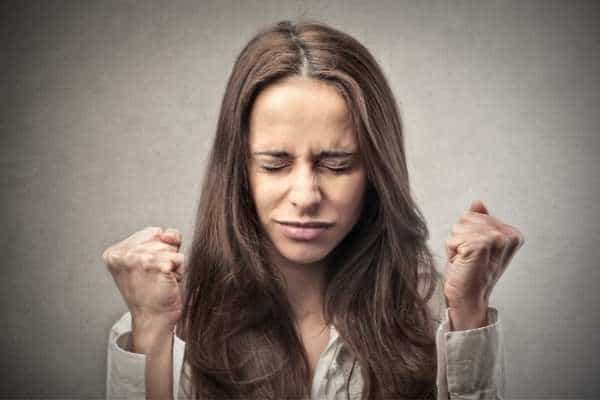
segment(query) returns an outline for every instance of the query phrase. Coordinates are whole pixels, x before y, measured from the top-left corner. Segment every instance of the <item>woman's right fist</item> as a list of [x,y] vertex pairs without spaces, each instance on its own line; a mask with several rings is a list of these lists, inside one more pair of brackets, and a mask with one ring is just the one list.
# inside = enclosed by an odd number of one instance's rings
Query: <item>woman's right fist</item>
[[108,247],[101,256],[115,281],[132,315],[134,329],[147,331],[152,330],[159,331],[172,330],[181,316],[183,303],[182,298],[181,283],[184,272],[184,255],[178,252],[182,240],[179,231],[172,229],[163,230],[159,227],[148,227],[133,234],[127,238]]

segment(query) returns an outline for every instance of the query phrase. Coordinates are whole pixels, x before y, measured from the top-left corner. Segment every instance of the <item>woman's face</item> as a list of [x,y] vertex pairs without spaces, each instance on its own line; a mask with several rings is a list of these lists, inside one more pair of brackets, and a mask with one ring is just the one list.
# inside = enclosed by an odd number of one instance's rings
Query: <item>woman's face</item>
[[[347,235],[357,221],[361,213],[366,185],[366,175],[355,135],[344,99],[334,88],[319,80],[295,76],[275,83],[265,88],[257,97],[250,115],[249,158],[248,170],[251,190],[260,222],[264,230],[273,244],[275,261],[305,264],[321,261]],[[317,225],[300,227],[295,225],[304,223]]]

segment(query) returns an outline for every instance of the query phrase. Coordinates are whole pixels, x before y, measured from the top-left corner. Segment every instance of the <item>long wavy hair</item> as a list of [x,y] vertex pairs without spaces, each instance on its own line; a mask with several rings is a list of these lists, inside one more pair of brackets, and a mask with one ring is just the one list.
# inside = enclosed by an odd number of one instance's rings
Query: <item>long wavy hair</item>
[[351,231],[327,256],[326,290],[323,311],[326,323],[333,323],[351,352],[353,367],[358,363],[363,382],[362,399],[405,398],[424,398],[435,396],[436,359],[435,344],[427,302],[433,295],[437,278],[432,255],[426,244],[429,233],[423,216],[411,197],[400,118],[395,99],[382,71],[369,51],[354,38],[323,23],[307,20],[299,22],[281,21],[258,32],[244,47],[233,66],[222,101],[216,133],[205,173],[188,262],[183,315],[177,330],[186,343],[185,361],[189,367],[192,397],[206,399],[274,399],[310,397],[311,380],[307,355],[295,326],[282,275],[266,256],[267,239],[260,225],[249,186],[247,165],[249,117],[255,98],[268,85],[284,77],[298,75],[321,80],[336,88],[347,104],[367,172],[367,190],[362,215]]

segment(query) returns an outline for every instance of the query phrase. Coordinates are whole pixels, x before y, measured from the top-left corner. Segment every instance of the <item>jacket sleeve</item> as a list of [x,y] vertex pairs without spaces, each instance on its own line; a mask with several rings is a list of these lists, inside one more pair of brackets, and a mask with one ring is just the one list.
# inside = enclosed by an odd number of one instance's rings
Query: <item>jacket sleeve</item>
[[[128,339],[131,332],[131,312],[126,312],[112,327],[109,333],[107,353],[106,394],[106,399],[145,399],[145,355],[125,350]],[[178,399],[181,373],[185,348],[185,342],[174,334],[173,351],[173,393],[174,399]]]
[[464,400],[469,399],[503,399],[505,390],[505,365],[502,332],[496,308],[488,307],[488,325],[480,328],[458,331],[449,331],[449,322],[447,308],[445,312],[445,318],[436,331],[436,341],[438,360],[438,373],[437,377],[438,393],[438,399]]
[[445,303],[441,281],[438,282],[435,293],[429,304],[434,320],[433,326],[435,334],[437,354],[437,400],[503,399],[505,395],[505,369],[504,346],[500,320],[497,309],[489,306],[487,317],[488,325],[480,328],[458,331],[450,331],[449,317],[448,310]]

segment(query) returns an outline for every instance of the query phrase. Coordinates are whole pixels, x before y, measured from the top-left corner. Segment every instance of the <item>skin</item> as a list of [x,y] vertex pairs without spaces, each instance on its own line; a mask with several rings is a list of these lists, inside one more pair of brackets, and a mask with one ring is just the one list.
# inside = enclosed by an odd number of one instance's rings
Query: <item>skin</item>
[[[321,82],[301,77],[292,77],[266,88],[257,98],[251,114],[248,170],[252,194],[263,229],[273,245],[270,255],[285,277],[289,296],[301,335],[306,344],[310,364],[314,366],[329,338],[321,314],[325,265],[322,260],[348,233],[359,217],[366,185],[366,176],[343,98],[332,88]],[[133,327],[128,349],[146,354],[146,398],[172,398],[172,361],[173,329],[180,311],[178,302],[172,302],[179,290],[178,284],[185,270],[182,257],[178,252],[182,238],[180,232],[174,229],[147,228],[108,248],[103,257],[132,313]],[[476,199],[453,226],[446,243],[447,261],[444,286],[444,294],[448,304],[451,330],[473,329],[485,326],[490,294],[516,252],[525,242],[520,230],[490,215],[482,201]],[[317,220],[335,223],[316,240],[303,243],[283,236],[277,220]],[[321,151],[332,149],[356,153],[351,158],[322,157]],[[267,156],[254,154],[274,150],[287,153]],[[350,168],[336,173],[332,169],[343,165]],[[266,171],[267,167],[282,167],[276,171]],[[150,289],[155,295],[147,296]]]
[[448,260],[446,266],[444,291],[448,304],[451,329],[456,330],[473,329],[487,325],[487,310],[491,293],[499,278],[503,274],[514,255],[524,244],[524,235],[515,227],[507,224],[495,217],[491,216],[484,203],[480,200],[475,200],[452,227],[451,233],[446,242],[446,249]]
[[[295,76],[269,86],[257,97],[250,116],[249,150],[250,154],[248,169],[250,186],[260,222],[272,245],[271,258],[282,272],[288,285],[288,295],[296,312],[297,321],[303,322],[312,315],[319,318],[325,268],[323,260],[350,231],[360,216],[367,182],[366,175],[345,102],[334,88],[318,80]],[[300,241],[283,236],[281,225],[276,221],[308,221],[330,221],[334,226],[325,230],[316,240]],[[345,152],[349,155],[327,155],[322,152]],[[269,154],[271,151],[286,154]]]
[[104,252],[102,257],[115,281],[127,305],[132,317],[132,331],[127,336],[126,350],[146,355],[146,398],[172,398],[172,358],[173,328],[181,315],[182,305],[180,282],[185,271],[183,254],[179,252],[181,241],[181,234],[175,229],[164,230],[159,227],[148,227],[109,247]]
[[[271,242],[270,257],[284,276],[287,286],[287,294],[295,314],[295,320],[307,352],[312,373],[315,369],[320,355],[329,340],[329,331],[322,316],[325,264],[323,260],[350,231],[360,217],[367,183],[366,175],[345,101],[334,88],[318,80],[294,76],[271,85],[261,92],[254,103],[250,118],[248,175],[252,195],[263,231]],[[290,238],[283,234],[281,221],[322,221],[334,224],[315,239],[306,242]]]

